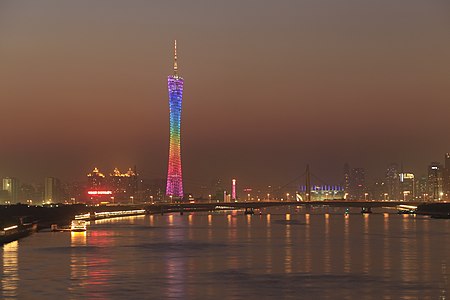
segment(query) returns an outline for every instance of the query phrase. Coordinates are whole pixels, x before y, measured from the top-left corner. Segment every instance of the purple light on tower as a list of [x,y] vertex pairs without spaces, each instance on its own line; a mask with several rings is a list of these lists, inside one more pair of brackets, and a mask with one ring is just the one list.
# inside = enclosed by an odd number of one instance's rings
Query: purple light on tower
[[184,79],[178,75],[176,39],[175,41],[174,48],[174,74],[169,76],[168,77],[169,106],[170,116],[170,136],[169,151],[168,172],[166,190],[166,195],[170,197],[183,198],[182,170],[181,165],[181,119],[182,99]]
[[236,179],[232,179],[232,192],[231,197],[232,195],[232,200],[236,200],[237,199],[236,194]]

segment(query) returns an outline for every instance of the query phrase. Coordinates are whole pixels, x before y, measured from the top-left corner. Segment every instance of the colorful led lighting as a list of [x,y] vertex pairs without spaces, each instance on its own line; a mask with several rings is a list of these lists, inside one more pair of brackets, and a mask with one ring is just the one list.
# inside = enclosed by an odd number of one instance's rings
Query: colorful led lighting
[[178,72],[176,48],[176,40],[175,42],[174,71],[174,75],[168,76],[169,105],[170,117],[170,134],[169,151],[168,172],[166,190],[166,195],[179,198],[183,198],[182,172],[181,163],[181,117],[182,103],[183,87],[184,81],[182,77],[178,76]]

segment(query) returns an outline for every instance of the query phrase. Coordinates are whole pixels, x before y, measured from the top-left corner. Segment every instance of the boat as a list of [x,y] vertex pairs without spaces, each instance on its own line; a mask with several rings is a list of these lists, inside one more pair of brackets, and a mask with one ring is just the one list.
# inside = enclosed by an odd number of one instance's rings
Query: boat
[[71,231],[76,232],[82,232],[86,231],[86,221],[82,220],[72,220],[71,225]]
[[11,226],[6,228],[0,229],[0,245],[2,245],[19,239],[27,236],[31,234],[37,230],[37,224],[35,223],[26,223],[24,224],[20,224]]

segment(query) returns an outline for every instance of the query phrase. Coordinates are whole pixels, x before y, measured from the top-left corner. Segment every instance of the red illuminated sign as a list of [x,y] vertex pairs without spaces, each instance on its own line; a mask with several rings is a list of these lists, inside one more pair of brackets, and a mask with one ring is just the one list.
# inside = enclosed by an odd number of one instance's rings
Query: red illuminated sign
[[88,194],[91,195],[111,195],[112,193],[112,191],[88,191]]

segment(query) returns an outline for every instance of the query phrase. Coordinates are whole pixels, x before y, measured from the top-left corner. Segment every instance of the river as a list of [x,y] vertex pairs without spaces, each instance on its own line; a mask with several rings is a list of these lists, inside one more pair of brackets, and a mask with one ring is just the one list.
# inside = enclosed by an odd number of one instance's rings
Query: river
[[0,298],[11,299],[263,299],[450,299],[450,220],[438,220],[425,217],[384,212],[362,215],[355,210],[346,215],[342,209],[326,208],[311,209],[291,207],[263,209],[262,214],[245,215],[241,212],[194,213],[157,215],[121,218],[97,221],[90,225],[86,233],[54,232],[40,232],[21,240],[4,245],[0,250]]

